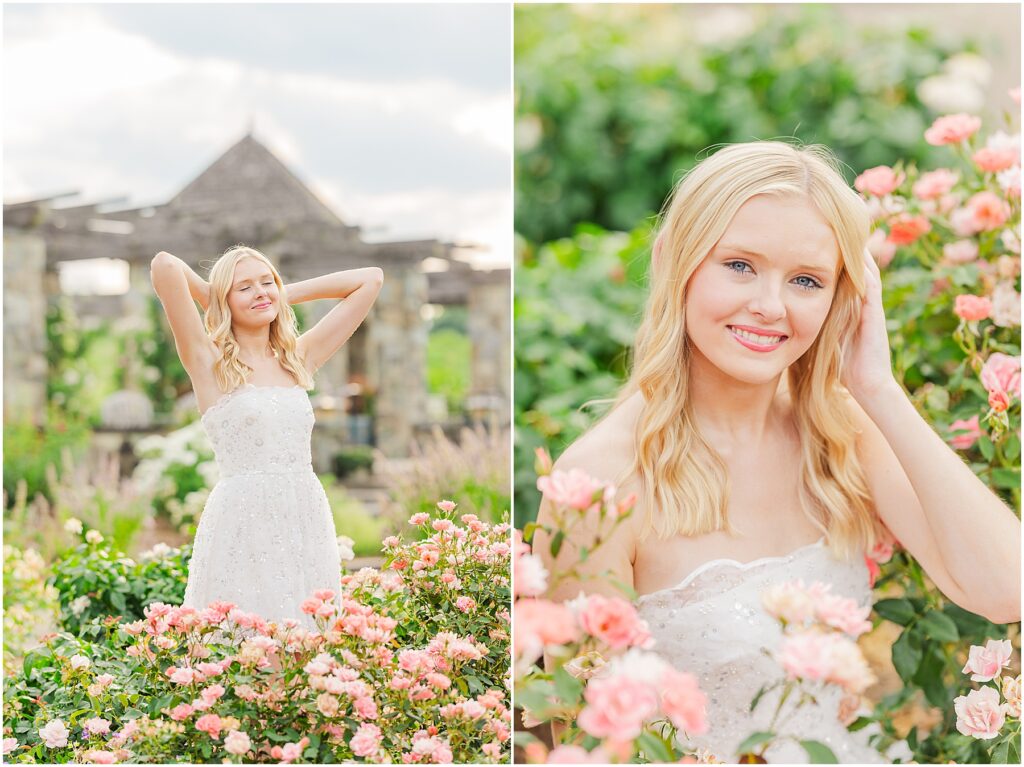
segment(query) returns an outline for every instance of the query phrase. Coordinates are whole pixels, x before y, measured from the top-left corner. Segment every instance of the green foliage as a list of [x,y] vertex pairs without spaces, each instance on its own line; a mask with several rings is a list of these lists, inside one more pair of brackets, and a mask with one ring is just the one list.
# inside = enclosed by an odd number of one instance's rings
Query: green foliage
[[593,8],[564,5],[518,6],[515,13],[516,155],[516,231],[536,243],[571,235],[578,221],[624,231],[661,207],[676,179],[716,144],[785,137],[829,145],[852,169],[870,168],[898,157],[924,162],[935,154],[921,136],[929,120],[915,90],[955,49],[924,28],[856,30],[828,6],[801,6],[797,14],[781,13],[771,6],[743,8],[754,19],[751,30],[718,42],[703,40],[693,11],[684,5]]
[[369,469],[373,466],[374,453],[372,447],[361,445],[350,445],[338,452],[334,457],[333,466],[335,475],[339,478],[343,478],[360,469]]
[[[154,602],[180,604],[184,595],[192,546],[187,545],[175,550],[162,545],[140,557],[139,563],[123,555],[103,540],[96,543],[83,542],[54,562],[47,583],[57,590],[59,597],[59,628],[89,641],[97,641],[95,619],[110,616],[120,616],[125,622],[144,618],[143,608]],[[83,634],[83,628],[91,625],[90,634]]]
[[137,381],[151,401],[156,414],[170,414],[178,396],[191,390],[191,382],[178,356],[174,341],[167,325],[162,305],[156,295],[150,295],[147,302],[148,327],[139,334],[135,341],[135,347],[141,355],[142,364],[141,381]]
[[596,414],[579,410],[589,400],[613,398],[627,375],[629,354],[642,311],[650,232],[645,224],[629,233],[606,232],[595,226],[580,226],[575,237],[549,242],[535,250],[521,241],[517,259],[514,311],[516,333],[515,356],[515,458],[516,526],[522,526],[535,518],[540,499],[533,470],[535,448],[543,446],[556,456],[592,423]]
[[69,449],[74,457],[80,457],[87,448],[91,432],[82,420],[66,416],[51,407],[45,425],[38,425],[29,420],[21,419],[4,420],[3,482],[7,508],[14,503],[19,482],[24,482],[25,497],[30,499],[40,493],[52,502],[53,496],[47,478],[47,466],[53,466],[59,475],[63,452]]
[[371,514],[363,504],[349,493],[333,476],[323,474],[320,478],[324,487],[333,516],[335,528],[339,535],[349,537],[353,542],[352,550],[355,556],[377,556],[381,554],[381,539],[390,532],[388,520]]
[[95,359],[94,350],[97,346],[109,346],[110,323],[96,323],[88,327],[79,320],[68,297],[62,296],[49,305],[46,317],[47,401],[70,418],[84,421],[97,419],[102,386],[97,386],[100,373],[91,362]]
[[428,335],[427,350],[427,384],[429,393],[445,395],[450,412],[461,412],[470,384],[470,366],[472,350],[470,339],[465,333],[449,327],[434,330]]

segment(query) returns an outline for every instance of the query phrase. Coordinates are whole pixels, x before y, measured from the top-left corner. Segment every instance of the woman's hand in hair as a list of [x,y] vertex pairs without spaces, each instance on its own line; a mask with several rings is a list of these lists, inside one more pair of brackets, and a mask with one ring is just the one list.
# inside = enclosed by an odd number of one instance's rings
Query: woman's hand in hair
[[864,270],[865,294],[862,300],[860,323],[851,341],[844,350],[841,382],[861,404],[897,382],[893,373],[882,299],[882,287],[879,266],[866,248],[863,255],[865,265]]

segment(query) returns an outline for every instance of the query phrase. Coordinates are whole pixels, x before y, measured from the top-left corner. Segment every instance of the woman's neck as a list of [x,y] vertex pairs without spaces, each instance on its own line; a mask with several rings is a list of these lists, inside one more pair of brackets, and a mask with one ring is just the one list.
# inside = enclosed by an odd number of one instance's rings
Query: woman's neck
[[691,410],[701,431],[715,443],[726,445],[755,445],[763,442],[766,437],[777,433],[785,424],[785,416],[779,397],[781,374],[763,383],[746,383],[729,376],[697,355],[690,360],[689,389],[688,395]]
[[275,356],[274,351],[270,343],[269,325],[258,328],[250,329],[233,327],[232,331],[239,346],[240,356],[254,359],[269,358]]

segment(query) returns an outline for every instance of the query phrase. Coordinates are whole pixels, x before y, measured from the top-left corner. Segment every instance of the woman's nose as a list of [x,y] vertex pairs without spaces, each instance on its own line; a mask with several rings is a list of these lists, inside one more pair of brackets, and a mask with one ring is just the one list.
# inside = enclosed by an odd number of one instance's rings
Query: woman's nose
[[762,283],[750,302],[749,307],[751,312],[764,318],[766,322],[774,322],[784,317],[786,313],[786,307],[781,297],[780,290],[766,281]]

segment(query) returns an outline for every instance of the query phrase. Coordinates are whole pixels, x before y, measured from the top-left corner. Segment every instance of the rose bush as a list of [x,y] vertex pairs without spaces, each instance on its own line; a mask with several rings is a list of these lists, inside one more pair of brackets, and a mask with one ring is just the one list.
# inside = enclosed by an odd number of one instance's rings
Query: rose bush
[[199,610],[154,601],[144,606],[142,618],[128,622],[98,615],[79,627],[81,637],[64,630],[47,636],[42,646],[26,655],[21,672],[4,680],[4,754],[7,761],[38,762],[148,763],[229,761],[318,762],[354,761],[423,763],[507,761],[509,740],[508,675],[509,525],[486,525],[473,516],[450,509],[414,521],[426,537],[411,544],[388,538],[384,568],[343,574],[340,601],[328,590],[313,593],[301,608],[317,626],[313,630],[294,618],[273,624],[221,601]]

